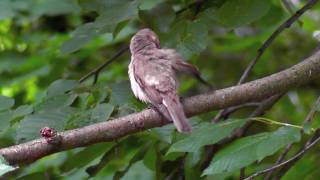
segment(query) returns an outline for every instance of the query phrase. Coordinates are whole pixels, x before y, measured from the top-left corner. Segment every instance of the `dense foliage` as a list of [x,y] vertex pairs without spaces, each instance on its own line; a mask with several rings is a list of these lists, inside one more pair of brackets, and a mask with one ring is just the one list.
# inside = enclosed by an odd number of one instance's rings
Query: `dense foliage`
[[[93,83],[94,76],[79,84],[79,79],[129,44],[131,36],[139,29],[146,27],[153,29],[159,36],[163,47],[175,48],[190,62],[196,65],[201,71],[204,78],[218,89],[235,85],[246,67],[256,54],[257,50],[279,25],[307,2],[294,0],[175,0],[169,1],[159,0],[0,0],[0,148],[40,138],[39,130],[47,126],[60,131],[77,128],[139,111],[147,106],[134,98],[129,88],[127,69],[130,58],[128,50],[99,74],[97,83]],[[302,124],[310,109],[319,107],[313,107],[319,91],[320,82],[313,82],[297,89],[290,90],[264,115],[265,119],[256,119],[244,136],[221,146],[216,144],[252,120],[247,118],[255,107],[249,107],[236,111],[225,121],[210,123],[218,112],[212,112],[191,118],[195,130],[189,135],[177,133],[173,125],[156,128],[122,138],[117,140],[74,149],[47,156],[31,164],[15,167],[10,166],[0,156],[0,176],[9,171],[4,177],[15,179],[86,179],[90,177],[94,179],[200,179],[239,179],[241,168],[246,167],[246,176],[270,166],[275,162],[287,144],[295,143],[288,156],[299,150],[310,136],[311,131],[319,126],[319,116],[315,116],[311,124]],[[291,28],[281,33],[263,55],[250,74],[248,81],[272,74],[295,64],[315,51],[320,37],[320,6],[316,5],[293,24]],[[316,179],[319,175],[319,156],[315,147],[286,173],[283,179]],[[180,93],[183,97],[208,92],[207,88],[190,76],[180,76]],[[288,127],[274,121],[298,125]]]

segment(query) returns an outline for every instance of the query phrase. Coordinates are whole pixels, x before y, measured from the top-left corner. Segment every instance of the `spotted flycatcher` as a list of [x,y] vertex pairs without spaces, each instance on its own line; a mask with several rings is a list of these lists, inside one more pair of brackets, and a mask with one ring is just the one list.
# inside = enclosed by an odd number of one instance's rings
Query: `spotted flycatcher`
[[139,31],[131,38],[130,49],[132,55],[128,71],[132,90],[135,96],[142,101],[147,103],[151,103],[153,107],[167,119],[173,122],[179,132],[190,132],[192,128],[185,115],[183,107],[177,94],[177,87],[176,72],[183,72],[190,73],[200,78],[199,70],[194,66],[184,61],[181,55],[175,49],[161,49],[159,39],[153,31],[149,29],[143,29]]

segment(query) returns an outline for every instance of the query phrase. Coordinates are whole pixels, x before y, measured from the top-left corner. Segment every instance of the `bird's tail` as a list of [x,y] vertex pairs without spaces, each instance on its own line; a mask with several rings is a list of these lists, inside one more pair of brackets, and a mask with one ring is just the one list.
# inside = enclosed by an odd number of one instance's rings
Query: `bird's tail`
[[181,104],[177,95],[175,94],[171,94],[169,95],[164,97],[163,100],[163,104],[166,108],[170,117],[170,121],[171,119],[179,132],[191,132],[192,128],[185,115],[182,104]]

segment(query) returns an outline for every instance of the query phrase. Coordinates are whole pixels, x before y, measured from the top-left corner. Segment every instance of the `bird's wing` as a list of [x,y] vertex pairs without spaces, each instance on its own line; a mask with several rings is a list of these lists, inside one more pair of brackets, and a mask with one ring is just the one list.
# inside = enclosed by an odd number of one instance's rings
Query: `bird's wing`
[[150,56],[137,55],[133,58],[135,58],[133,65],[135,78],[137,82],[141,88],[149,98],[152,104],[162,104],[162,96],[165,96],[167,93],[176,91],[176,85],[175,74],[170,65],[160,60],[150,60]]
[[193,75],[196,79],[202,83],[207,86],[211,89],[214,89],[212,85],[206,81],[201,77],[201,74],[197,67],[185,61],[184,59],[176,50],[172,49],[159,49],[157,54],[159,54],[159,57],[167,60],[170,62],[174,70],[178,72],[181,72]]
[[173,121],[177,128],[181,132],[187,132],[191,131],[191,127],[186,118],[184,112],[183,108],[176,93],[176,84],[175,73],[170,64],[160,59],[149,59],[153,57],[149,56],[137,55],[135,60],[134,67],[135,74],[135,78],[137,82],[154,107],[167,119]]
[[190,64],[184,60],[184,59],[176,50],[172,49],[159,49],[157,55],[161,58],[169,61],[171,64],[175,71],[180,72],[188,73],[196,76],[200,76],[200,72],[199,72],[198,68],[191,64]]

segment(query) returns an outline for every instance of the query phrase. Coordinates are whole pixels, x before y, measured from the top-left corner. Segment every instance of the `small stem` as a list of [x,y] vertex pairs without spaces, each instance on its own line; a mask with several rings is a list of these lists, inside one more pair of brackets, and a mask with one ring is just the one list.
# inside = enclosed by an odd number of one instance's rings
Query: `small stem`
[[[302,131],[303,127],[304,126],[295,125],[287,123],[284,123],[272,120],[267,118],[261,117],[251,117],[253,118],[249,118],[250,120],[266,123],[272,125],[278,125],[282,126],[291,127],[299,129],[301,129]],[[312,129],[310,130],[314,132],[315,130],[316,129]]]

